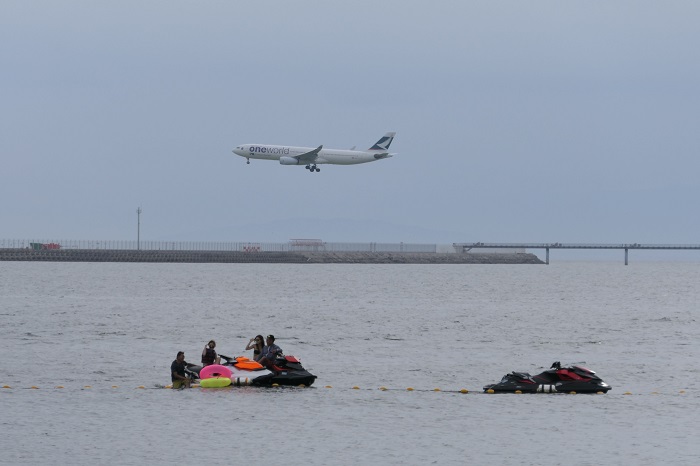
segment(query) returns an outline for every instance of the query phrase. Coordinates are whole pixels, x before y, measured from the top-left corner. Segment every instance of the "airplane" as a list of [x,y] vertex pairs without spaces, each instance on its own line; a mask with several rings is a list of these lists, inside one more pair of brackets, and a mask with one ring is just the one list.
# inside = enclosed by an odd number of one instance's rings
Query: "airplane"
[[281,165],[303,165],[311,172],[321,172],[316,164],[325,164],[348,165],[371,162],[391,157],[397,154],[387,152],[396,132],[388,132],[366,151],[357,151],[354,146],[351,150],[333,149],[324,149],[322,144],[316,148],[257,144],[246,144],[237,146],[232,152],[247,159],[247,164],[251,163],[249,159],[278,160]]

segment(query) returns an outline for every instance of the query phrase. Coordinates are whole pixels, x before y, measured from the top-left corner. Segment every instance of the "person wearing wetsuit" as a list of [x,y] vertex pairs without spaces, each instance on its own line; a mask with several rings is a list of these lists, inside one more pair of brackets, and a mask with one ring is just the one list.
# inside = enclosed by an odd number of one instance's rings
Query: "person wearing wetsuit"
[[219,364],[221,358],[217,354],[214,348],[215,348],[216,344],[214,340],[211,340],[204,348],[202,355],[201,361],[203,367],[214,364]]

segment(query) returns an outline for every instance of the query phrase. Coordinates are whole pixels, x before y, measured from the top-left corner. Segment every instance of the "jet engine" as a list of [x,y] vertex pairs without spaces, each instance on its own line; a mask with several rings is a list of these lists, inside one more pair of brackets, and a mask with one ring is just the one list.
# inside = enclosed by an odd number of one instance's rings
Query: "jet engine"
[[280,157],[279,161],[281,165],[298,165],[299,163],[298,159],[294,158],[296,157],[283,156],[281,157]]

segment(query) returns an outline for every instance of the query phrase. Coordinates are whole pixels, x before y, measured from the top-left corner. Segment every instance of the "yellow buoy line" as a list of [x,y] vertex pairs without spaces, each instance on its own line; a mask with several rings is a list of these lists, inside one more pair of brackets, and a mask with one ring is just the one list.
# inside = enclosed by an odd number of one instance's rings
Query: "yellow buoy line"
[[[488,390],[484,393],[482,390],[472,391],[464,388],[460,389],[444,390],[437,387],[430,389],[418,389],[413,387],[399,388],[389,388],[382,386],[375,388],[366,388],[362,389],[356,385],[345,389],[354,390],[365,390],[420,392],[433,392],[456,393],[467,394],[472,393],[483,394],[494,394],[494,390]],[[173,385],[157,385],[153,387],[147,387],[143,385],[132,387],[121,387],[117,385],[112,385],[106,388],[115,389],[125,388],[140,389],[171,389]],[[14,387],[7,384],[1,386],[2,389],[25,389],[38,390],[41,388],[35,385],[19,387]],[[233,386],[214,388],[206,388],[202,387],[198,384],[192,384],[190,388],[217,389],[215,390],[228,389],[232,389]],[[272,388],[309,388],[304,385],[294,386],[281,386],[273,383]],[[65,385],[54,385],[56,386],[44,387],[42,389],[57,390],[66,389]],[[79,387],[70,387],[67,389],[73,389],[88,390],[93,389],[93,385],[84,385]],[[658,395],[669,394],[656,391],[652,391],[650,395]],[[686,390],[680,390],[675,394],[686,395]],[[632,392],[627,391],[620,394],[623,395],[633,395]],[[332,389],[332,385],[325,385],[323,389]],[[556,394],[576,394],[576,392],[570,392],[568,393],[553,393]],[[523,394],[519,391],[515,391],[514,394]],[[597,394],[604,394],[602,391]]]

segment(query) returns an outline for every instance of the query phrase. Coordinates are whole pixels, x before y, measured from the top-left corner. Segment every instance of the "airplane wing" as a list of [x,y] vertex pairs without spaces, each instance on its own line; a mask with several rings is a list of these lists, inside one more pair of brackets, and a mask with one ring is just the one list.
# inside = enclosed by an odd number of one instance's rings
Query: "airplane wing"
[[319,147],[311,151],[295,156],[299,161],[301,163],[310,163],[315,161],[318,156],[318,154],[321,150],[323,147],[323,145],[320,145]]

